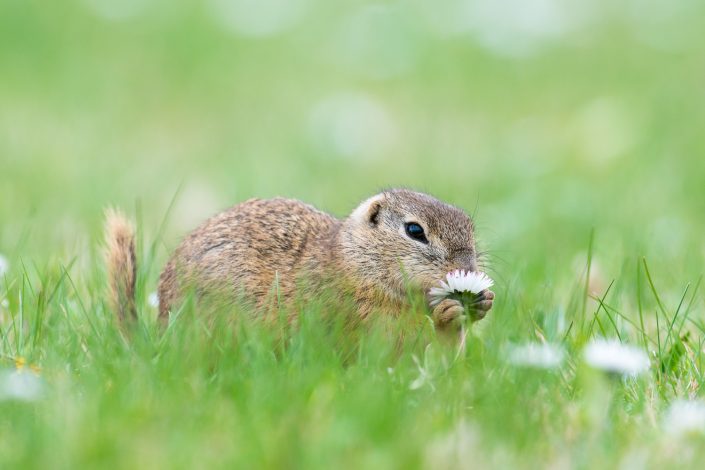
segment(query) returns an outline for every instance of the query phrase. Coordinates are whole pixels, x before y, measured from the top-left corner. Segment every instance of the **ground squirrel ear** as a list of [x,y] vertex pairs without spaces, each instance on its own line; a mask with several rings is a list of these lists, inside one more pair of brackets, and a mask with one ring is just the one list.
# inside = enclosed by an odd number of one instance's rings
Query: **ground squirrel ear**
[[352,213],[351,218],[352,218],[370,225],[371,226],[377,226],[379,222],[379,214],[383,204],[384,198],[384,194],[379,194],[368,199],[358,206]]

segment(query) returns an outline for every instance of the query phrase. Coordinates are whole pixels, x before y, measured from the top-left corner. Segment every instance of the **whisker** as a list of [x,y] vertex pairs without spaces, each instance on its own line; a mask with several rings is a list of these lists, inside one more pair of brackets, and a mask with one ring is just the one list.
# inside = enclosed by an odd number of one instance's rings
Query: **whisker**
[[506,277],[502,273],[491,266],[478,263],[478,267],[483,271],[487,273],[490,273],[493,280],[498,281],[497,283],[504,285],[508,285]]
[[479,260],[483,260],[488,259],[494,261],[500,262],[500,263],[505,265],[509,265],[509,262],[504,258],[500,256],[495,252],[486,251],[482,251],[477,253],[476,258]]

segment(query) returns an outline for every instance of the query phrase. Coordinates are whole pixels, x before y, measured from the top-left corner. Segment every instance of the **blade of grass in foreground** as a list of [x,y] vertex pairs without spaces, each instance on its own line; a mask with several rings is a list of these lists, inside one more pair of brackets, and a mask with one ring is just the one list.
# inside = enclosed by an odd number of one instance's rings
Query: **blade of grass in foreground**
[[644,324],[643,309],[642,303],[641,284],[641,267],[639,262],[637,259],[636,268],[636,288],[637,304],[640,326],[640,331],[641,331],[643,347],[648,351],[647,341],[647,337]]
[[587,262],[586,275],[583,294],[581,314],[581,329],[580,327],[581,334],[584,330],[584,323],[586,318],[587,310],[587,305],[589,294],[590,280],[593,256],[593,250],[595,231],[593,227],[590,233],[587,256]]

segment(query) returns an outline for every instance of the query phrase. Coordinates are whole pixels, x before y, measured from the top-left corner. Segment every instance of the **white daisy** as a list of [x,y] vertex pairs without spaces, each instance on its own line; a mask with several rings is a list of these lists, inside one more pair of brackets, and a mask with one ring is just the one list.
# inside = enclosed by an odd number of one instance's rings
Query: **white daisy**
[[492,286],[495,282],[483,272],[474,272],[458,270],[447,273],[445,281],[440,281],[440,287],[434,287],[429,290],[429,294],[431,298],[431,306],[435,306],[444,299],[454,294],[460,294],[468,292],[474,294],[478,294]]
[[627,345],[615,340],[598,339],[593,341],[587,345],[584,351],[584,356],[586,363],[594,368],[608,372],[631,376],[635,376],[649,369],[650,365],[649,359],[646,353],[642,350],[633,346]]
[[693,400],[681,400],[683,399],[672,402],[663,418],[663,426],[665,431],[669,434],[677,437],[679,436],[698,433],[705,434],[705,402]]
[[157,293],[156,292],[152,292],[148,297],[148,303],[151,307],[156,308],[159,306],[159,298]]
[[42,379],[33,373],[28,371],[5,371],[0,372],[0,401],[8,400],[34,401],[40,398],[43,392],[43,383]]
[[2,276],[6,274],[9,270],[9,261],[4,255],[0,254],[0,276]]
[[558,368],[563,362],[565,353],[562,347],[548,343],[527,343],[518,345],[508,345],[508,362],[517,366],[544,369],[551,369]]

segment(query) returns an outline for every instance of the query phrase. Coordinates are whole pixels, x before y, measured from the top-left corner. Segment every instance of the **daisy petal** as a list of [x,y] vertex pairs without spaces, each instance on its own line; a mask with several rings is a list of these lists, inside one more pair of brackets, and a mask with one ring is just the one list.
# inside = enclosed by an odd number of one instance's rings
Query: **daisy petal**
[[447,273],[445,281],[441,280],[438,287],[434,287],[429,290],[429,295],[433,297],[447,297],[454,293],[470,292],[474,294],[478,294],[492,286],[494,282],[485,273],[479,272],[472,272],[459,270],[455,270]]

